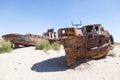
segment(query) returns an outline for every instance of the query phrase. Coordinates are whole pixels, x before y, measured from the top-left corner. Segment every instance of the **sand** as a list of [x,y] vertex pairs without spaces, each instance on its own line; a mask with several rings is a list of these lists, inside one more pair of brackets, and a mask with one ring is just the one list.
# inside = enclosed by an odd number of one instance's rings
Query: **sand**
[[65,59],[65,54],[64,49],[62,49],[59,51],[53,51],[51,50],[46,53],[40,50],[35,50],[35,48],[33,47],[29,47],[17,49],[14,50],[10,53],[0,54],[0,80],[120,80],[120,46],[116,46],[110,53],[113,53],[117,55],[118,56],[113,57],[109,56],[105,56],[107,57],[102,59],[96,60],[90,60],[88,59],[82,60],[78,63],[70,68],[67,67]]

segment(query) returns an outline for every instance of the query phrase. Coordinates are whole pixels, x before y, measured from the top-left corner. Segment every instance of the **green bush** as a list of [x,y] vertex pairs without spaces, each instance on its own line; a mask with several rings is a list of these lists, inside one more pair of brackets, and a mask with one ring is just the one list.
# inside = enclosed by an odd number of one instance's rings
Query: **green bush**
[[61,42],[58,41],[54,42],[51,46],[52,49],[55,50],[60,50],[60,43]]
[[41,40],[37,42],[35,46],[35,49],[40,50],[44,50],[45,52],[51,49],[56,50],[60,50],[60,43],[57,41],[52,44],[49,44],[51,43],[47,40]]
[[43,50],[48,51],[50,48],[50,44],[48,40],[41,40],[37,42],[35,46],[36,49],[39,50]]
[[0,53],[11,52],[12,49],[11,46],[12,45],[10,41],[6,41],[3,39],[1,39],[0,42]]

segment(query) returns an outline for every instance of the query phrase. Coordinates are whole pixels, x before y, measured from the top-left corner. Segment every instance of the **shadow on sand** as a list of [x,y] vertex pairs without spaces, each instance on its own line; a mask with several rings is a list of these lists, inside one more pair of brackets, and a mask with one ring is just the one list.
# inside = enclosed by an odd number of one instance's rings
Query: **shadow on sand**
[[83,59],[77,62],[69,67],[68,67],[66,63],[65,56],[60,56],[62,57],[51,58],[53,59],[48,59],[44,61],[37,63],[34,64],[31,68],[32,71],[39,72],[53,72],[60,71],[64,71],[68,69],[75,69],[77,67],[81,67],[80,65],[83,64],[82,66],[84,65],[84,67],[88,66],[90,65],[86,62],[92,61],[89,59]]
[[53,59],[48,59],[39,63],[35,63],[31,68],[31,70],[35,71],[36,72],[49,72],[62,71],[66,71],[64,70],[68,69],[67,64],[66,66],[65,56],[60,56],[62,57],[52,58]]

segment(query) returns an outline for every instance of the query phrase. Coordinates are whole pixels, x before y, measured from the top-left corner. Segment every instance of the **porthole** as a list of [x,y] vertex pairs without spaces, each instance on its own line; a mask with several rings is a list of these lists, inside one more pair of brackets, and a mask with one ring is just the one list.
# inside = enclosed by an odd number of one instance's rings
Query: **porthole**
[[65,30],[62,30],[62,34],[65,34]]

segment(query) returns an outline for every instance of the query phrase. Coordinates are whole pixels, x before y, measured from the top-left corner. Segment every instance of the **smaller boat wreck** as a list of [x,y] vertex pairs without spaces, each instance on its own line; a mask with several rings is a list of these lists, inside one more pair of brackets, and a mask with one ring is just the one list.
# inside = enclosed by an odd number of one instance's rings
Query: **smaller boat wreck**
[[81,28],[63,28],[58,30],[58,35],[60,40],[64,47],[66,53],[66,57],[67,65],[69,66],[73,64],[82,59],[95,59],[100,58],[106,56],[110,49],[111,49],[111,45],[112,45],[114,41],[113,42],[113,38],[106,29],[105,31],[101,24],[94,24],[92,25],[88,25],[84,26]]
[[27,34],[23,35],[24,34],[7,34],[2,36],[3,39],[8,40],[13,44],[12,47],[15,48],[19,48],[20,46],[21,45],[26,47],[29,46],[35,46],[36,42],[40,41],[41,40],[45,40],[43,39],[48,40],[51,42],[49,43],[53,43],[53,42],[58,40],[58,38],[56,38],[56,32],[54,32],[54,29],[47,29],[49,30],[45,33],[42,34],[44,35]]
[[[80,61],[82,59],[95,59],[103,57],[107,55],[107,54],[111,49],[112,45],[114,42],[112,35],[110,35],[108,31],[103,29],[105,28],[100,24],[93,24],[91,25],[87,25],[80,28],[73,28],[75,27],[67,28],[62,28],[58,30],[58,36],[54,30],[55,29],[48,29],[48,31],[41,36],[39,35],[29,34],[25,35],[19,34],[9,34],[1,36],[6,40],[10,40],[13,44],[14,45],[13,47],[15,48],[20,46],[18,45],[30,46],[34,46],[36,42],[41,40],[46,39],[50,41],[50,43],[54,42],[55,41],[60,41],[61,44],[63,44],[65,50],[66,56],[66,61],[68,66],[70,66],[78,61]],[[57,35],[58,37],[58,38],[56,37]]]

